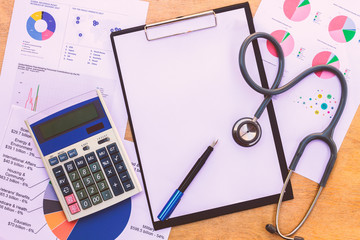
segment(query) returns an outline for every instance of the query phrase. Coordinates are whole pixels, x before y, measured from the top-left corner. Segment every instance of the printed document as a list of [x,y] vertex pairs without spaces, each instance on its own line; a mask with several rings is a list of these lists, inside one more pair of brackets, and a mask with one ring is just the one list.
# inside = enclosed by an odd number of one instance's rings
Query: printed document
[[[340,120],[334,132],[334,139],[339,149],[357,109],[360,102],[360,97],[358,93],[360,89],[360,68],[358,67],[360,50],[360,1],[320,0],[315,1],[303,0],[282,0],[278,1],[262,0],[254,19],[256,30],[269,33],[279,41],[285,56],[285,70],[284,77],[280,85],[283,85],[309,67],[322,64],[330,65],[339,69],[346,79],[348,87],[348,95],[346,107]],[[274,97],[274,104],[287,163],[290,164],[299,143],[304,137],[311,133],[323,131],[332,119],[338,106],[341,96],[340,83],[333,73],[322,71],[309,76],[287,92]],[[319,183],[331,153],[326,144],[314,140],[305,151],[295,171]],[[262,38],[259,42],[268,80],[270,83],[274,80],[277,69],[277,55],[273,46]]]
[[[144,24],[149,3],[143,1],[107,0],[102,2],[83,0],[74,1],[66,0],[51,1],[23,0],[15,0],[7,44],[0,81],[2,85],[1,92],[3,102],[0,111],[2,116],[11,116],[7,126],[6,118],[0,118],[0,139],[3,139],[0,146],[1,165],[0,178],[0,211],[3,217],[0,222],[0,239],[74,239],[85,230],[93,229],[89,224],[96,225],[110,220],[105,209],[103,217],[91,218],[95,221],[85,224],[82,219],[72,226],[65,224],[61,211],[54,215],[49,215],[49,200],[56,201],[56,196],[50,184],[45,170],[24,124],[24,119],[33,114],[69,98],[97,88],[101,90],[121,136],[125,135],[127,117],[122,97],[110,40],[110,32]],[[131,198],[131,210],[123,228],[116,228],[101,239],[168,239],[170,229],[155,232],[152,226],[144,192]],[[124,139],[126,150],[141,180],[133,143]],[[71,234],[64,238],[63,233],[72,228]],[[118,213],[124,210],[119,207],[114,211]],[[113,221],[118,216],[113,216]]]

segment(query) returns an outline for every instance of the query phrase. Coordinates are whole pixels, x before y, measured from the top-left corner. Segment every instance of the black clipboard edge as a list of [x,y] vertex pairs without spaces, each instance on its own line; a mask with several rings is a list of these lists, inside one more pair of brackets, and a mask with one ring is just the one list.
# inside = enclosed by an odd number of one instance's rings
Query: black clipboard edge
[[[276,149],[279,161],[279,164],[284,182],[287,177],[288,171],[285,155],[279,129],[275,112],[272,99],[267,106],[268,114],[275,144]],[[262,59],[259,44],[256,38],[253,42],[253,48],[255,55],[256,61],[258,66],[258,70],[261,81],[262,87],[269,88],[268,80],[267,79],[265,70]],[[254,33],[255,29],[251,12],[250,7],[248,12],[246,9],[246,13],[249,24],[248,25],[250,33]],[[291,184],[290,180],[286,190],[286,192],[284,196],[284,200],[290,200],[294,198]]]
[[[157,230],[169,227],[177,226],[189,223],[188,219],[190,218],[192,221],[190,222],[194,222],[220,216],[238,212],[252,209],[268,205],[268,202],[277,203],[279,198],[279,194],[268,196],[261,198],[255,199],[239,203],[237,203],[220,207],[209,210],[201,211],[194,213],[177,217],[174,217],[164,221],[165,222],[158,221],[153,223],[155,231]],[[285,200],[285,195],[284,198]]]
[[[128,116],[130,128],[133,134],[133,138],[140,168],[141,175],[143,179],[144,188],[152,222],[155,230],[161,229],[193,222],[228,214],[250,209],[272,204],[277,203],[279,198],[280,194],[273,195],[238,203],[198,212],[171,218],[165,221],[154,221],[153,215],[145,180],[138,147],[129,107],[120,67],[120,63],[118,58],[114,39],[116,36],[144,30],[145,25],[134,27],[111,33],[110,37],[119,77]],[[288,170],[279,130],[273,105],[271,100],[267,107],[268,113],[276,150],[278,157],[278,161],[284,182],[288,173]],[[216,14],[233,10],[244,8],[250,33],[254,33],[255,29],[251,12],[250,6],[248,2],[237,4],[219,8],[213,10]],[[254,40],[253,45],[256,60],[261,81],[263,87],[269,88],[257,40]],[[294,198],[291,183],[289,181],[283,200],[290,200]]]

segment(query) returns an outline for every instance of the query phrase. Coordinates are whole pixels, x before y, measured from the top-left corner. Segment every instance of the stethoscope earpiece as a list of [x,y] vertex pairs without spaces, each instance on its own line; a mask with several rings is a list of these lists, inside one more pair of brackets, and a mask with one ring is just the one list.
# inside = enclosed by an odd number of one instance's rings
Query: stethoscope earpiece
[[275,226],[271,224],[267,224],[265,227],[265,228],[268,232],[273,234],[277,234],[285,239],[294,240],[304,240],[304,238],[298,236],[294,236],[294,238],[289,237],[280,235],[277,230]]
[[235,123],[232,130],[232,135],[235,141],[235,142],[244,147],[249,147],[255,145],[260,139],[262,134],[261,128],[259,124],[256,119],[248,118],[250,117],[246,117],[240,119],[236,122]]
[[273,234],[276,233],[277,233],[276,227],[275,226],[271,224],[267,224],[265,227],[265,228],[268,232]]

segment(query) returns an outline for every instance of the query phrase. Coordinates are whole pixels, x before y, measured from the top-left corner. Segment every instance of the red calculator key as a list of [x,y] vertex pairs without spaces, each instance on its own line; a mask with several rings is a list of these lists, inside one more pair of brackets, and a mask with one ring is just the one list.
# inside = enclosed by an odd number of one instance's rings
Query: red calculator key
[[80,210],[78,203],[75,203],[69,206],[69,207],[71,214],[74,214],[81,211]]
[[72,205],[70,204],[76,203],[76,199],[74,195],[75,194],[72,194],[65,197],[65,198],[67,205]]

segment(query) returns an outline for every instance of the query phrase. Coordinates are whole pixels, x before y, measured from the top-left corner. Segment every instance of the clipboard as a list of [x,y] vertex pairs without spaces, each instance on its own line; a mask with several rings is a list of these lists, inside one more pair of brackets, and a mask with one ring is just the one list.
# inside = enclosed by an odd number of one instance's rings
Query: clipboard
[[[269,104],[260,122],[263,127],[263,136],[258,144],[250,148],[245,148],[236,144],[232,137],[231,131],[234,123],[240,118],[253,115],[264,97],[251,89],[242,77],[238,65],[238,54],[241,44],[246,37],[255,31],[249,4],[243,3],[153,24],[140,26],[111,33],[111,39],[124,99],[142,176],[152,222],[155,230],[192,222],[271,204],[276,203],[288,171],[282,146],[273,105]],[[160,221],[156,218],[162,208],[204,150],[217,138],[219,141],[212,154],[184,194],[180,202],[168,220]],[[255,79],[265,87],[268,87],[257,41],[249,48],[247,56],[249,71]],[[288,200],[294,198],[290,184],[283,199]]]

